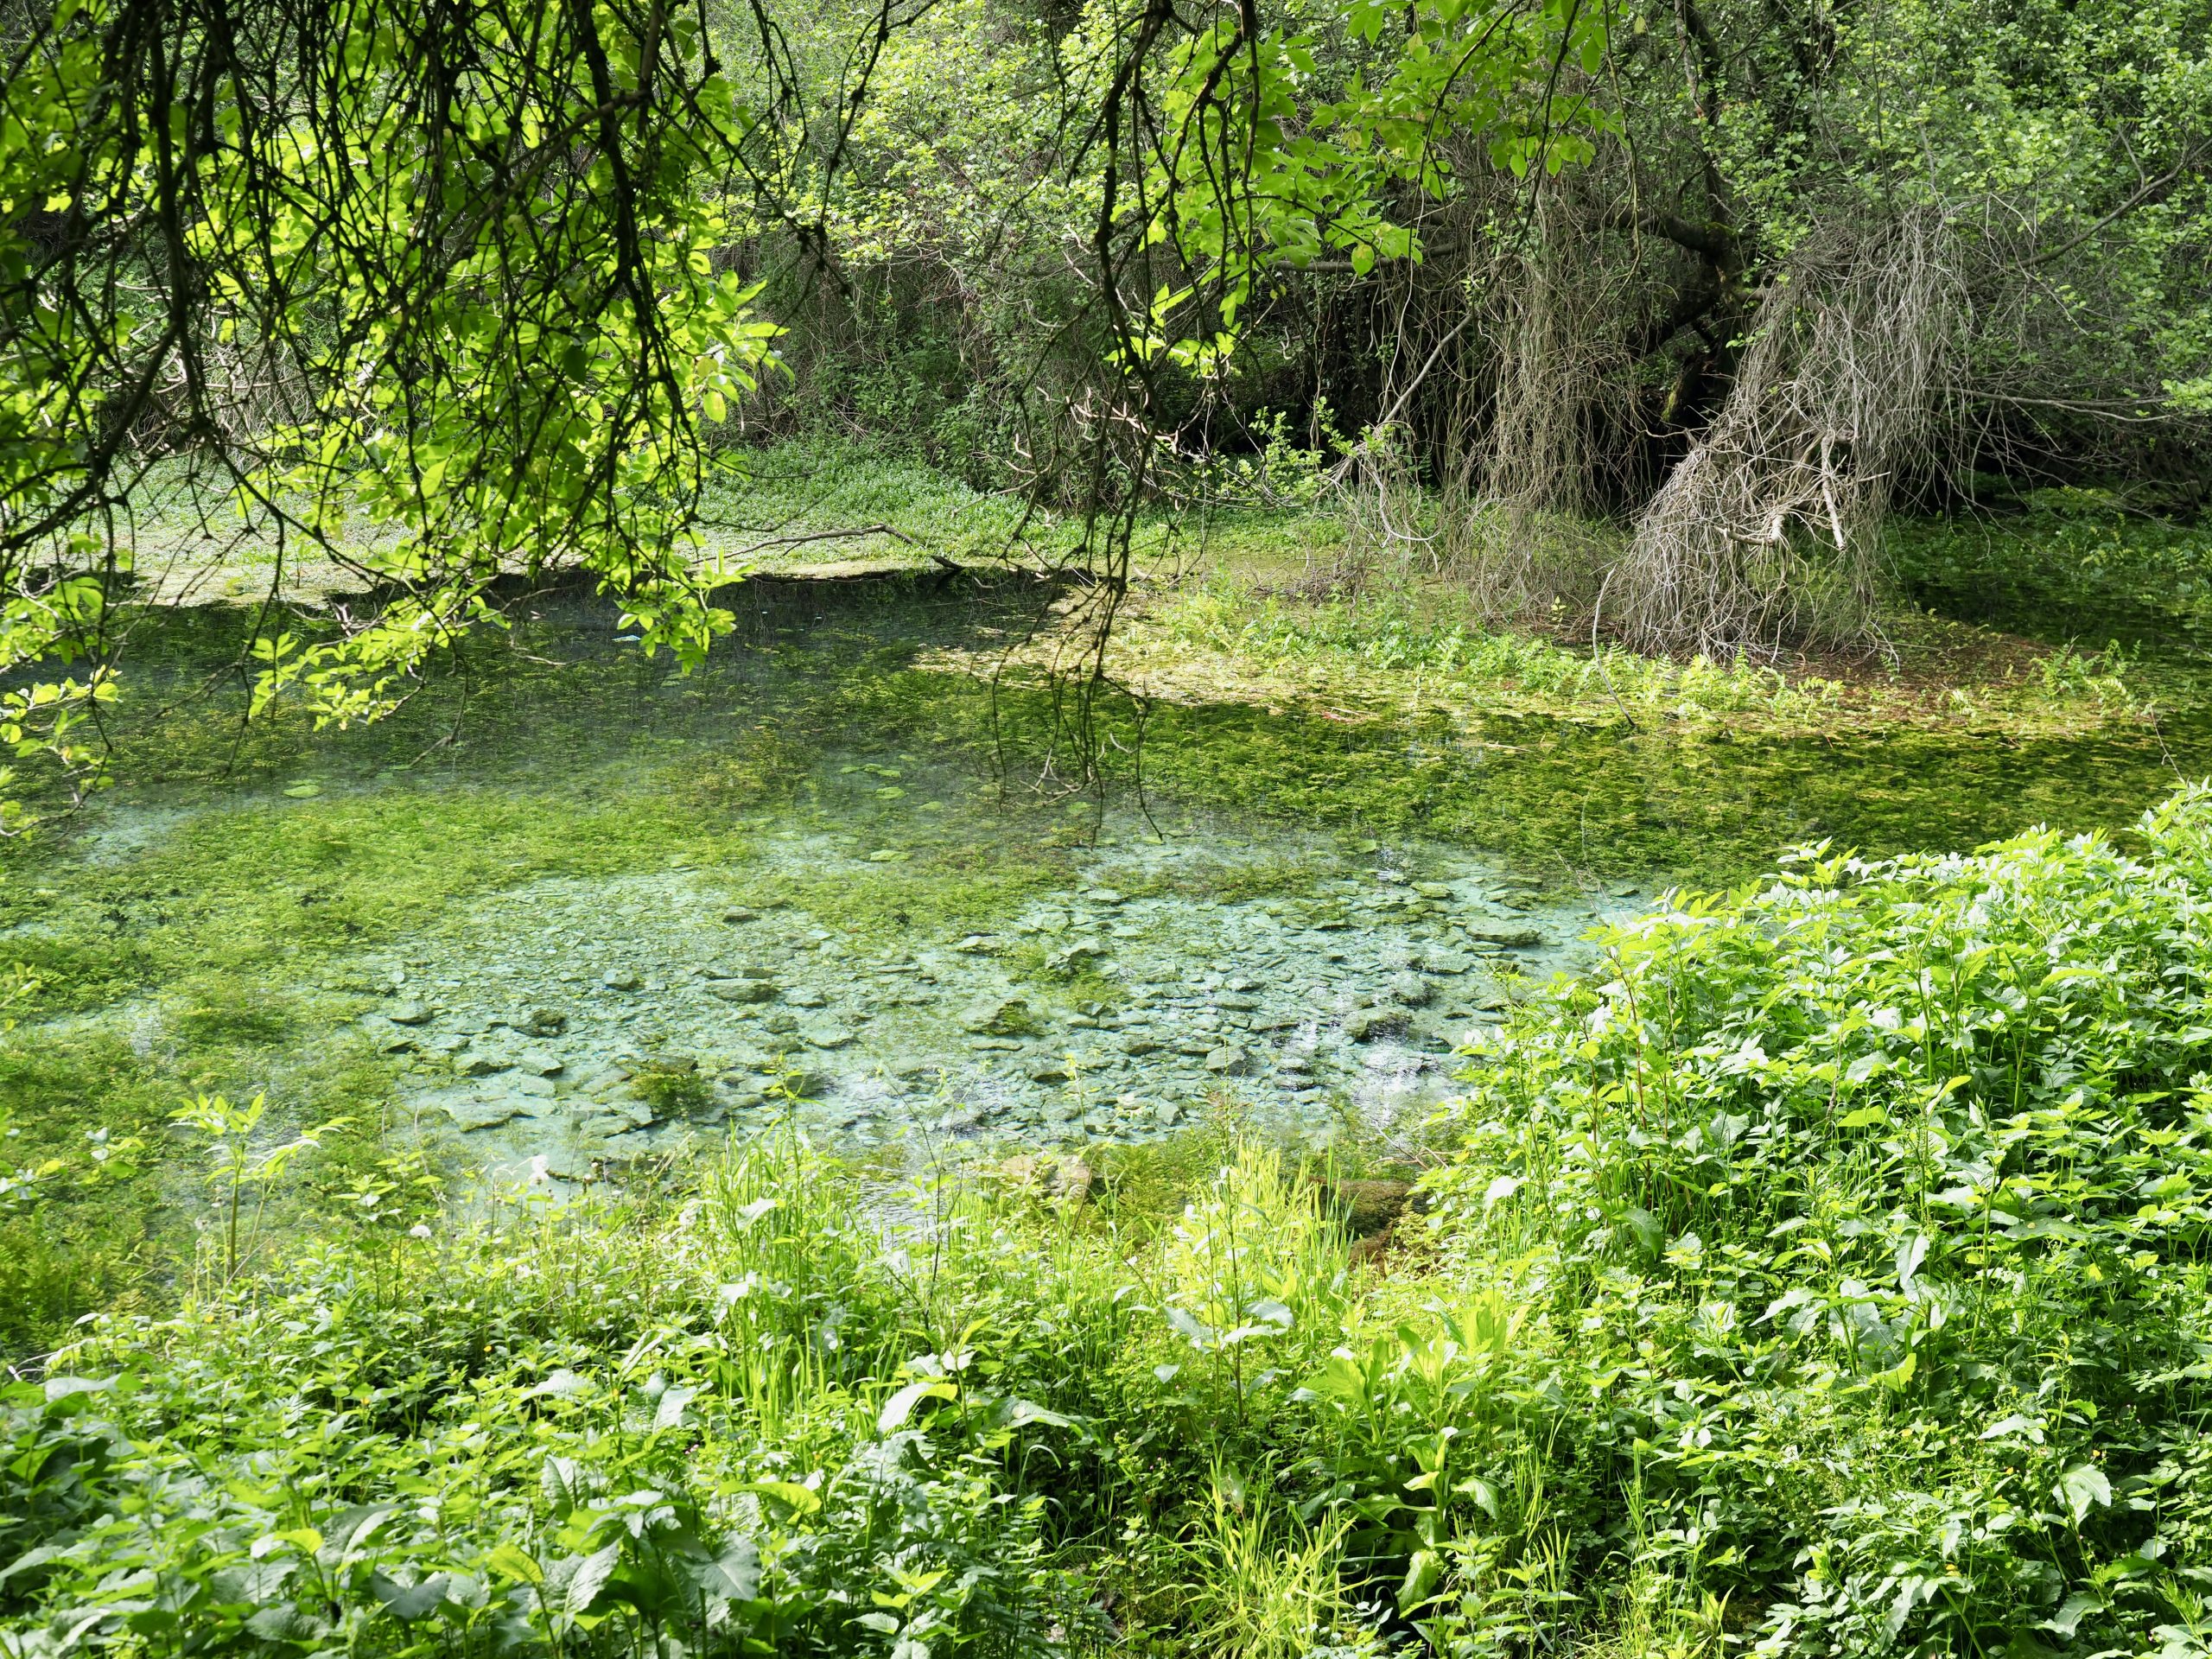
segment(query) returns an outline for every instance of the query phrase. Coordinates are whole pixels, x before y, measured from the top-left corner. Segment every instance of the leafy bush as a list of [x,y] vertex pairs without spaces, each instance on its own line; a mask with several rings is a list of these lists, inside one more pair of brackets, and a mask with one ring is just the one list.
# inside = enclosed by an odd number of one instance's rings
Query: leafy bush
[[1054,1414],[996,1395],[951,1362],[916,1386],[895,1364],[905,1278],[842,1175],[762,1148],[719,1168],[691,1208],[655,1224],[629,1212],[547,1211],[318,1251],[295,1265],[296,1287],[264,1300],[219,1300],[164,1324],[118,1322],[72,1357],[81,1374],[11,1387],[5,1398],[7,1572],[0,1591],[14,1651],[43,1654],[89,1645],[148,1651],[818,1651],[1037,1650],[1062,1608],[1054,1573],[1037,1567],[1041,1504],[1009,1491],[1003,1465],[1016,1440],[1065,1430]]
[[[1970,855],[1866,863],[1811,849],[1762,891],[1729,903],[1684,899],[1606,938],[1606,969],[1484,1047],[1455,1122],[1465,1147],[1437,1184],[1452,1262],[1507,1288],[1522,1318],[1502,1362],[1505,1419],[1459,1455],[1499,1492],[1539,1453],[1571,1586],[1658,1569],[1679,1580],[1685,1605],[1720,1596],[1771,1653],[1965,1652],[2063,1640],[2106,1652],[2201,1652],[2212,1493],[2202,1424],[2212,1370],[2212,1290],[2205,1260],[2212,1181],[2212,1030],[2201,1017],[2212,952],[2212,796],[2190,791],[2145,821],[2139,859],[2101,840],[2037,832]],[[1503,1567],[1491,1523],[1447,1533],[1441,1560],[1472,1605]]]
[[1989,619],[2037,637],[2061,628],[2063,639],[2083,632],[2098,639],[2114,632],[2162,651],[2202,645],[2212,612],[2212,527],[2145,515],[2113,494],[2097,491],[2051,489],[2032,493],[2014,515],[1901,519],[1890,531],[1892,556],[1906,591],[1954,614]]

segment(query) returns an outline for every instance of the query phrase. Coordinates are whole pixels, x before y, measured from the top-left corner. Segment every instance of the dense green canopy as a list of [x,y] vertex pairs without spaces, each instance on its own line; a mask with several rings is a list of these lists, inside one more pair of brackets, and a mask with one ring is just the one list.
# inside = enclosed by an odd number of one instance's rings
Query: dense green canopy
[[[1503,506],[1509,531],[1483,552],[1519,606],[1567,607],[1649,647],[1728,651],[1860,631],[1879,581],[1873,537],[1901,489],[1971,494],[1987,472],[2143,478],[2195,501],[2212,397],[2212,16],[2201,0],[2158,8],[1927,0],[1904,6],[1548,0],[1017,5],[990,0],[799,8],[499,1],[429,10],[382,0],[35,0],[6,9],[0,169],[0,727],[22,752],[68,754],[72,724],[111,683],[134,517],[156,484],[221,533],[257,537],[286,564],[308,552],[371,577],[380,597],[310,644],[273,608],[257,652],[266,691],[300,685],[325,718],[373,717],[442,639],[492,619],[491,580],[579,565],[626,605],[649,643],[693,658],[721,625],[690,532],[709,470],[752,437],[835,425],[920,447],[988,482],[1112,518],[1160,493],[1207,494],[1225,454],[1338,451],[1334,483],[1423,489],[1462,523]],[[1531,563],[1529,515],[1614,515],[1637,526],[1625,553]]]

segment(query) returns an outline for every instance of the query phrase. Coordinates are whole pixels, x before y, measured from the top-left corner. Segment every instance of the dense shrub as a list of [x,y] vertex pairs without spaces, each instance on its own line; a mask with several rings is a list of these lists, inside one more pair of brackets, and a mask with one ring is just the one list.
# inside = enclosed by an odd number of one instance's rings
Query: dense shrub
[[2212,1176],[2211,1027],[2204,1020],[2212,798],[2190,791],[2147,820],[2139,858],[2101,840],[2037,832],[1971,855],[1864,863],[1810,849],[1748,899],[1667,907],[1611,937],[1602,972],[1484,1050],[1455,1120],[1463,1148],[1440,1182],[1453,1268],[1507,1284],[1523,1313],[1516,1374],[1553,1398],[1517,1430],[1518,1456],[1542,1453],[1552,1490],[1590,1494],[1585,1513],[1561,1516],[1576,1580],[1658,1564],[1756,1624],[1766,1651],[1964,1651],[2073,1641],[2088,1651],[2196,1651],[2212,1535],[2212,1471],[2202,1428],[2212,1352],[2206,1249]]

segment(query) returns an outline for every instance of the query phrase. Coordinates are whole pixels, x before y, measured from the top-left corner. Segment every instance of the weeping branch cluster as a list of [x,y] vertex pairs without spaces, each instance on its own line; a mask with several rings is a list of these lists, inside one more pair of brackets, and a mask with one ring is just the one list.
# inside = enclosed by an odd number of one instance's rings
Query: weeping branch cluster
[[1948,227],[1939,213],[1920,211],[1891,226],[1832,228],[1795,256],[1786,276],[1771,284],[1721,410],[1637,519],[1633,540],[1606,582],[1619,632],[1644,649],[1719,655],[1804,642],[1859,643],[1874,631],[1880,582],[1879,531],[1899,474],[1929,441],[1970,321],[1967,293]]

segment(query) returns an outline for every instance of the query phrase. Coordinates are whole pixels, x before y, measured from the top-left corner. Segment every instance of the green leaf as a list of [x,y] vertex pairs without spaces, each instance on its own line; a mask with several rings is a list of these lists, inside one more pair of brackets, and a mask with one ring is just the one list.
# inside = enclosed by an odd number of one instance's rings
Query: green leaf
[[1401,1615],[1407,1615],[1427,1601],[1434,1587],[1443,1576],[1444,1563],[1437,1553],[1428,1548],[1414,1552],[1397,1594],[1397,1604]]
[[657,1430],[665,1430],[676,1427],[683,1422],[689,1403],[697,1395],[696,1389],[671,1388],[664,1392],[657,1404],[652,1427]]
[[582,1559],[568,1581],[563,1604],[571,1617],[589,1611],[620,1560],[621,1541],[620,1538]]
[[2071,1466],[2061,1477],[2056,1491],[2068,1508],[2076,1525],[2082,1524],[2092,1506],[2109,1506],[2113,1501],[2109,1480],[2101,1470],[2085,1463]]
[[1501,1511],[1499,1499],[1494,1486],[1481,1478],[1471,1478],[1458,1484],[1455,1490],[1458,1493],[1472,1497],[1478,1506],[1494,1521],[1500,1517]]
[[504,1541],[493,1548],[485,1559],[484,1565],[489,1572],[509,1581],[537,1585],[544,1581],[543,1572],[536,1560],[512,1541]]
[[391,1615],[403,1623],[412,1623],[428,1615],[445,1600],[446,1578],[442,1574],[431,1574],[413,1586],[402,1586],[378,1573],[372,1576],[371,1589]]
[[759,1481],[741,1484],[729,1490],[737,1492],[751,1492],[774,1498],[803,1516],[821,1510],[822,1501],[816,1490],[798,1483],[780,1481]]
[[904,1425],[918,1404],[925,1399],[951,1400],[957,1397],[957,1389],[948,1382],[925,1380],[909,1383],[894,1393],[883,1407],[877,1421],[878,1433],[888,1435]]
[[758,1594],[760,1573],[759,1549],[753,1538],[734,1534],[717,1557],[705,1567],[712,1582],[708,1586],[714,1592],[736,1600],[751,1600]]

